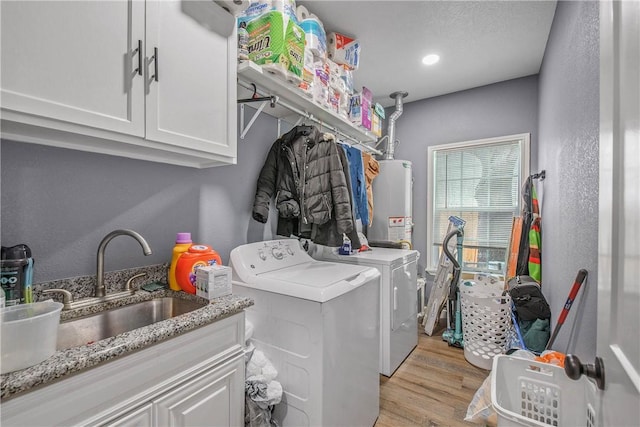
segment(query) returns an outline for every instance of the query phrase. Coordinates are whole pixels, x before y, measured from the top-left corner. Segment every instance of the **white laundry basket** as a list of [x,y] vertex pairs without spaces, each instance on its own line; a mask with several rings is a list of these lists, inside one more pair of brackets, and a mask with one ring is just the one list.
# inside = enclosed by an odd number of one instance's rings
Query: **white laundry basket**
[[460,295],[464,344],[464,354],[467,361],[476,366],[487,370],[491,369],[494,356],[505,353],[508,349],[510,337],[513,333],[513,328],[511,318],[511,300],[509,295],[503,291],[503,282],[492,283],[473,281],[463,281],[460,286]]
[[598,423],[595,409],[596,386],[583,376],[577,382],[567,377],[562,367],[504,355],[494,357],[491,378],[491,398],[492,404],[498,415],[498,426],[528,426],[535,427],[558,426],[574,426],[596,427]]

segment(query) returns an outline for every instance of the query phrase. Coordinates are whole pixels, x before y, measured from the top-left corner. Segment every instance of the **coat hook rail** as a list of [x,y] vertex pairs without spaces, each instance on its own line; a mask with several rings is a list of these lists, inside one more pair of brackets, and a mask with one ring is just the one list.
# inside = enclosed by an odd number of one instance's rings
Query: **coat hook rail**
[[[258,93],[255,89],[255,84],[250,84],[254,91],[254,97],[236,100],[240,104],[241,110],[240,124],[241,130],[241,139],[243,139],[268,102],[272,108],[278,105],[300,116],[303,120],[308,120],[320,125],[322,130],[322,128],[327,129],[351,141],[354,145],[358,145],[364,149],[378,155],[382,155],[382,152],[366,145],[351,136],[346,134],[335,127],[329,126],[321,120],[306,112],[284,102],[278,97],[273,95],[258,97]],[[262,102],[262,103],[245,127],[245,121],[244,104],[254,102]],[[240,82],[239,84],[249,90],[248,85]]]
[[278,99],[276,96],[272,95],[273,96],[269,96],[250,98],[238,99],[237,102],[239,104],[249,103],[256,102],[269,101],[271,109],[275,107],[278,101]]

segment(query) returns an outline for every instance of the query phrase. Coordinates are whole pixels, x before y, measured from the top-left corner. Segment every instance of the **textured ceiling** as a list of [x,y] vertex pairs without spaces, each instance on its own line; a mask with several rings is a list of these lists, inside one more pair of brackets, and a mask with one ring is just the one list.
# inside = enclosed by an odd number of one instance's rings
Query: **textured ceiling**
[[[356,87],[365,86],[372,90],[375,100],[387,107],[395,102],[388,95],[396,91],[408,91],[405,103],[538,73],[555,11],[556,1],[327,1],[297,1],[322,21],[327,32],[334,31],[357,37],[362,46],[359,69],[354,74]],[[437,53],[442,58],[438,64],[428,67],[421,63],[422,57],[430,53]]]

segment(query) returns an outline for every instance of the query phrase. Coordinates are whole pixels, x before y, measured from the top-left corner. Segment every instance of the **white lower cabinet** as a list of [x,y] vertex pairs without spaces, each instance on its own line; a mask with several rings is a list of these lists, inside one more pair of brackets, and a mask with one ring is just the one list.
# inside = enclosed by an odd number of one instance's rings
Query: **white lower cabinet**
[[151,427],[154,425],[153,420],[153,407],[152,403],[149,403],[118,417],[107,424],[112,427]]
[[155,425],[170,426],[236,426],[243,425],[243,417],[238,418],[238,412],[232,410],[231,399],[238,394],[238,388],[242,394],[244,390],[244,359],[240,357],[221,368],[210,372],[193,381],[186,383],[154,401]]
[[174,426],[244,426],[244,385],[245,369],[243,348],[244,336],[244,311],[170,339],[42,386],[3,401],[0,417],[0,426],[125,426],[129,427]]
[[117,413],[115,418],[104,423],[105,426],[131,427],[141,427],[164,426],[169,427],[192,426],[238,426],[243,425],[242,413],[237,411],[237,402],[232,403],[238,396],[238,388],[243,394],[244,378],[244,357],[239,356],[220,367],[211,370],[166,392],[149,402],[133,410],[128,411],[123,415]]

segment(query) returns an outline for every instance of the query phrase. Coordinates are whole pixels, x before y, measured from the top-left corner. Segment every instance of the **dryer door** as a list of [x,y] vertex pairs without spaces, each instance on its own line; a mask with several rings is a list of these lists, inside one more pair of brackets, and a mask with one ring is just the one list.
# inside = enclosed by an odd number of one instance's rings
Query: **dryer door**
[[417,316],[417,271],[416,260],[393,269],[391,275],[391,283],[390,296],[392,304],[392,315],[391,330],[395,331],[402,327],[406,327],[408,319],[410,325],[416,322]]

